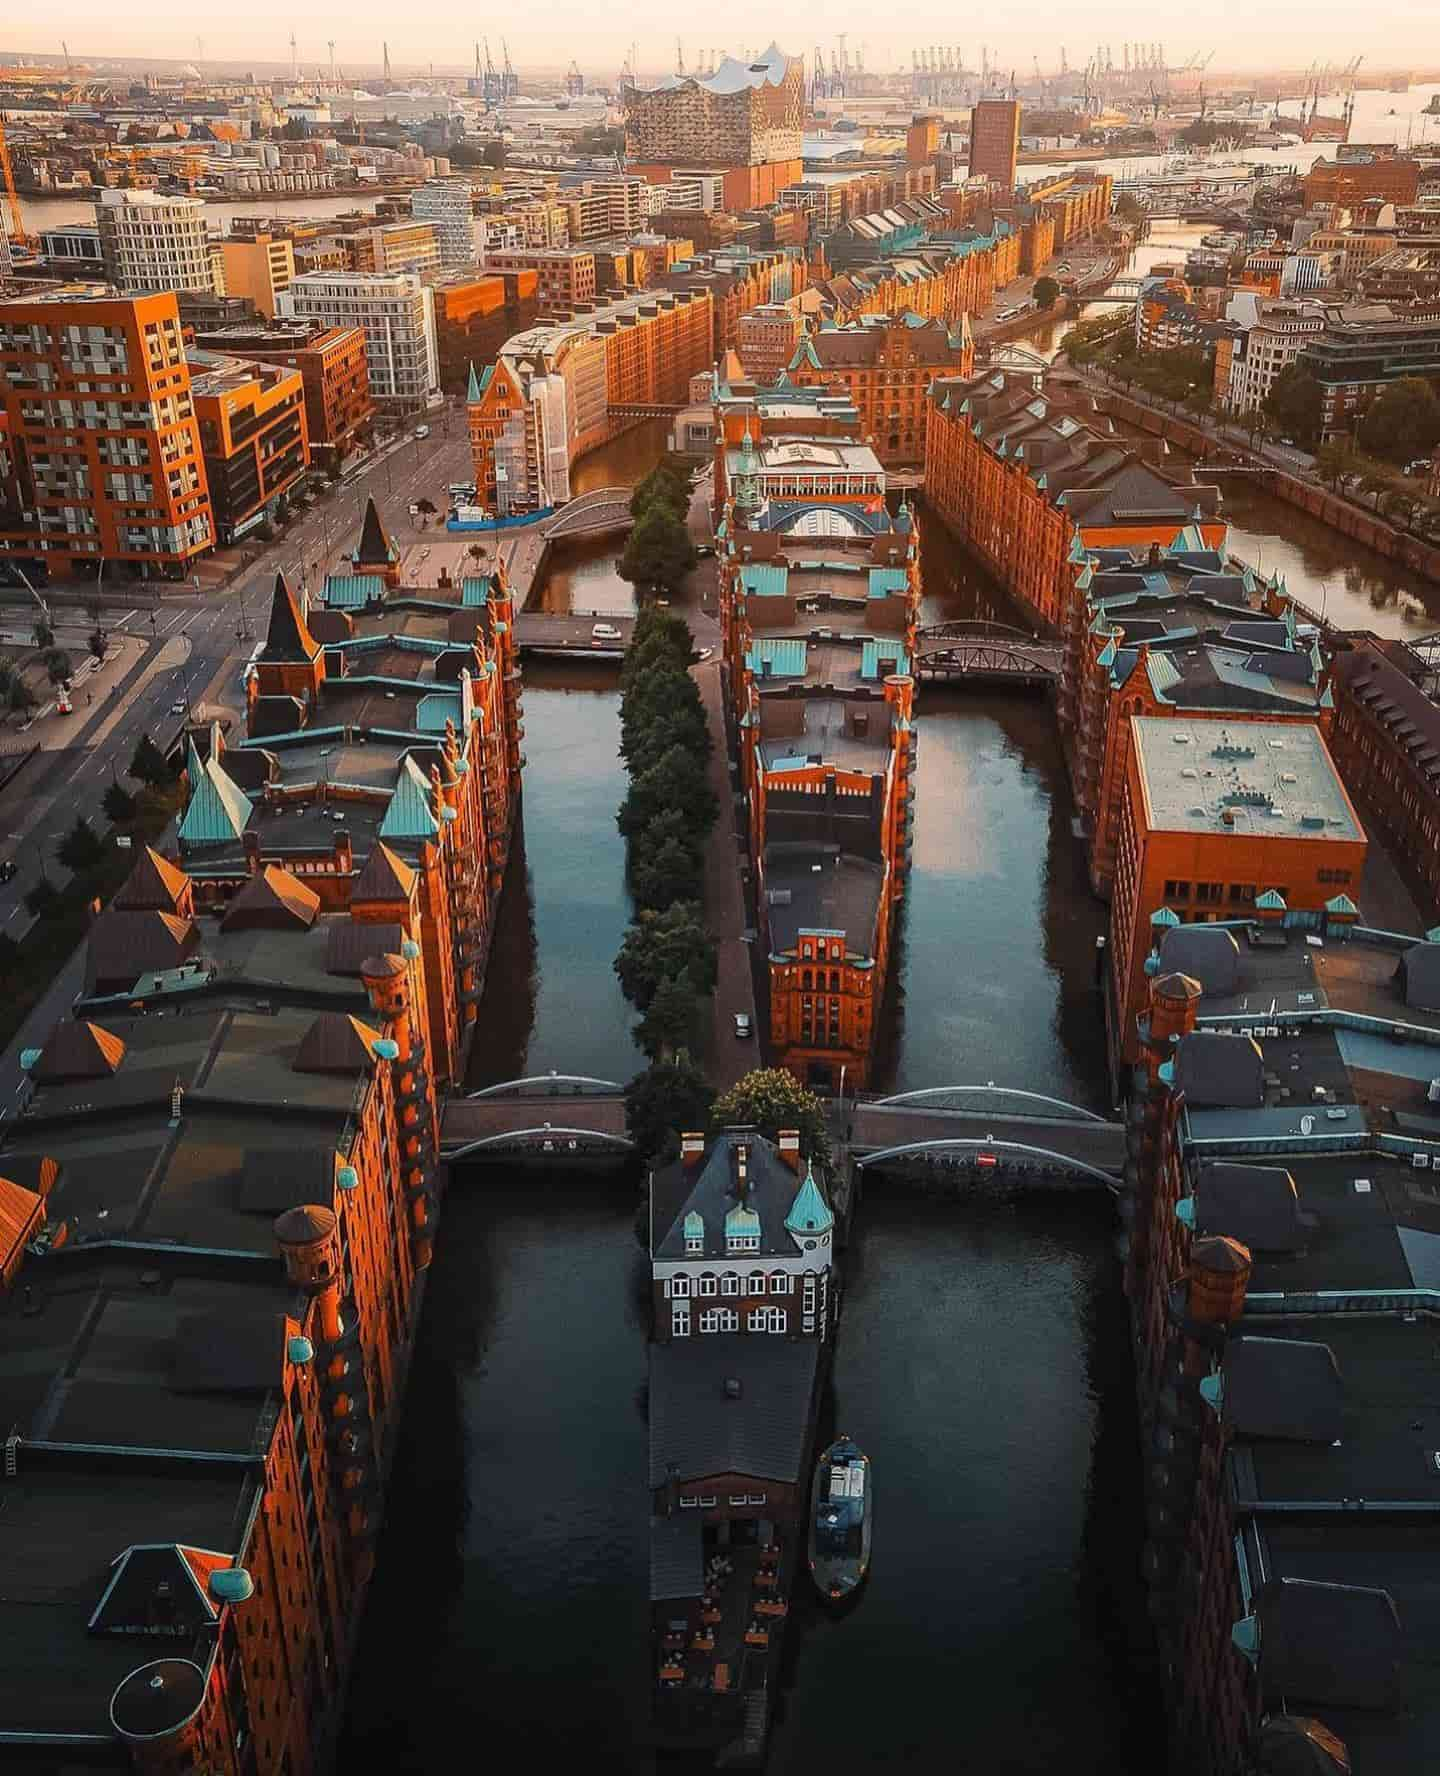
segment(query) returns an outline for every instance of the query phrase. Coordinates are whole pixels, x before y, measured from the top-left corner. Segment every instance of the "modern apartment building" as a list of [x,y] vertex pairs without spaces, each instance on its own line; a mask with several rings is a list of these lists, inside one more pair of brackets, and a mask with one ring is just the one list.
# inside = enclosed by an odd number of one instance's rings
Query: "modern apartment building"
[[972,110],[970,132],[969,171],[972,176],[984,176],[1008,195],[1015,189],[1020,135],[1021,104],[1016,100],[984,99],[976,102]]
[[1304,343],[1297,361],[1320,381],[1322,396],[1321,442],[1349,433],[1366,408],[1388,383],[1408,375],[1440,380],[1440,303],[1432,302],[1399,308],[1380,303],[1326,306],[1324,330]]
[[1218,403],[1236,413],[1249,413],[1261,408],[1280,372],[1297,359],[1304,344],[1324,329],[1324,311],[1318,303],[1272,301],[1242,291],[1232,297],[1226,315],[1239,329],[1227,342],[1223,366],[1218,346],[1215,390]]
[[309,460],[304,388],[300,370],[191,348],[188,354],[194,401],[218,541],[223,545],[233,544],[275,516],[280,498],[303,479]]
[[203,202],[197,198],[162,196],[152,191],[118,190],[102,191],[96,212],[102,258],[107,279],[125,294],[189,290],[215,292],[216,284]]
[[380,273],[411,272],[417,274],[439,271],[443,262],[436,225],[430,222],[413,221],[388,223],[355,231],[344,236],[343,243],[350,268],[355,271]]
[[367,435],[373,423],[375,408],[370,396],[364,332],[358,327],[338,327],[281,321],[266,329],[242,323],[195,334],[198,347],[265,363],[283,365],[300,372],[304,393],[307,437],[311,457],[328,467],[338,465]]
[[472,191],[467,178],[428,181],[411,193],[411,212],[416,221],[428,224],[434,229],[441,263],[446,269],[470,267],[476,263],[480,250],[477,232]]
[[53,573],[128,573],[137,577],[180,577],[189,561],[214,546],[214,526],[175,294],[117,299],[92,286],[74,286],[0,303],[0,399],[4,405],[12,468],[3,487],[0,545]]
[[505,273],[532,271],[536,274],[536,292],[542,310],[569,310],[595,301],[599,290],[596,254],[588,248],[577,246],[525,248],[487,252],[485,262],[486,272]]
[[446,393],[464,394],[472,366],[493,362],[509,337],[533,325],[539,316],[538,273],[533,270],[460,273],[432,283],[440,379]]
[[321,322],[330,327],[359,327],[365,336],[370,395],[381,410],[402,414],[420,409],[438,389],[438,362],[432,292],[414,274],[346,273],[312,273],[297,277],[280,299],[283,317]]
[[246,298],[267,320],[273,320],[277,313],[279,297],[294,278],[296,269],[293,244],[289,238],[261,233],[249,238],[228,238],[218,246],[224,294]]

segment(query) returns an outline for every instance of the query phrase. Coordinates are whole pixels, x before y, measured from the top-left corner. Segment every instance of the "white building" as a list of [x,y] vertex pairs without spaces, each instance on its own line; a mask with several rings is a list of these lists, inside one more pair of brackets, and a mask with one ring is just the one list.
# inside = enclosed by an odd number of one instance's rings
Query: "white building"
[[471,266],[477,261],[480,248],[469,180],[447,179],[428,182],[411,193],[411,209],[414,220],[432,223],[438,244],[441,262],[446,268]]
[[195,290],[216,292],[203,202],[197,198],[163,196],[148,191],[106,190],[101,194],[96,213],[106,277],[124,294]]
[[312,272],[297,277],[278,298],[277,311],[284,318],[319,320],[330,326],[360,326],[365,332],[370,389],[376,403],[393,412],[408,412],[423,406],[438,389],[438,360],[432,291],[413,273]]
[[1324,330],[1324,311],[1319,303],[1267,299],[1255,291],[1239,291],[1231,299],[1225,317],[1243,330],[1233,343],[1227,387],[1220,392],[1222,402],[1236,413],[1249,413],[1261,407],[1283,368],[1294,362],[1306,340]]

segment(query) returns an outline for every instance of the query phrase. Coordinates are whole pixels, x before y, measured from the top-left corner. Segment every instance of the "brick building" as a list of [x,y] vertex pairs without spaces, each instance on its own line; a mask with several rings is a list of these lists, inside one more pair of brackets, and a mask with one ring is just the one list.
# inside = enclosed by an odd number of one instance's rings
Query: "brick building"
[[597,276],[597,256],[591,249],[576,246],[523,248],[488,252],[485,261],[486,272],[499,273],[534,272],[539,308],[547,312],[572,310],[595,301],[602,287]]
[[1321,442],[1348,434],[1369,405],[1391,380],[1417,375],[1440,382],[1440,303],[1430,302],[1402,308],[1380,303],[1325,306],[1323,330],[1305,341],[1295,361],[1319,380],[1322,392]]
[[298,370],[190,348],[188,355],[192,374],[192,388],[217,536],[222,545],[232,544],[277,514],[279,500],[302,480],[310,462],[303,381]]
[[770,381],[787,369],[806,330],[805,320],[797,305],[789,303],[765,303],[741,315],[736,328],[736,352],[747,375],[761,381]]
[[984,176],[1008,195],[1015,189],[1019,147],[1021,106],[1016,100],[987,99],[977,101],[971,110],[969,171],[972,176]]
[[[1182,723],[1134,714],[1115,862],[1106,990],[1113,1078],[1139,1055],[1138,1017],[1148,1002],[1153,966],[1148,962],[1157,934],[1178,926],[1257,917],[1261,924],[1309,918],[1320,931],[1329,902],[1358,888],[1367,852],[1367,837],[1317,727],[1303,723],[1278,727],[1187,716]],[[1237,944],[1227,930],[1204,940],[1218,979]]]
[[954,330],[942,320],[906,314],[886,318],[872,317],[850,326],[821,328],[800,342],[787,368],[789,380],[798,386],[842,386],[860,413],[863,431],[884,464],[919,463],[924,457],[930,382],[938,376],[968,377],[973,371],[974,350],[965,316]]
[[767,304],[793,301],[807,290],[810,272],[804,256],[792,250],[758,251],[745,246],[694,255],[656,276],[655,287],[675,291],[709,291],[715,327],[711,347],[712,360],[737,347],[742,316]]
[[1419,189],[1420,161],[1401,154],[1392,144],[1366,145],[1353,144],[1342,147],[1335,160],[1318,159],[1301,179],[1305,208],[1332,203],[1353,209],[1368,200],[1377,199],[1387,203],[1414,204]]
[[497,357],[508,337],[536,323],[540,309],[538,273],[532,270],[505,271],[489,270],[479,274],[464,274],[432,284],[440,388],[448,392],[463,393],[467,387],[470,365],[488,363]]
[[360,328],[279,322],[268,328],[241,325],[224,326],[213,332],[196,331],[195,344],[208,351],[230,353],[259,362],[285,365],[300,372],[304,393],[307,437],[311,458],[328,467],[341,463],[370,433],[375,411],[370,395],[364,331]]
[[11,469],[0,489],[0,545],[47,571],[65,574],[98,571],[100,563],[131,576],[176,578],[215,542],[214,525],[175,294],[171,292],[133,298],[113,298],[91,286],[69,286],[0,303],[0,400],[4,403]]

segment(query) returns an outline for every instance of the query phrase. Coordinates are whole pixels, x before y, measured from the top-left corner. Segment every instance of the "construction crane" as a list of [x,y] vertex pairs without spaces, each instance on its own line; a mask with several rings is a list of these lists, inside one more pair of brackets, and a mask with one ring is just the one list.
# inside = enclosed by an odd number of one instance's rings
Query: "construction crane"
[[9,204],[10,222],[8,237],[11,243],[26,247],[32,244],[32,238],[26,231],[5,135],[3,117],[0,117],[0,172],[3,176],[4,191]]
[[383,58],[383,81],[387,91],[391,82],[391,66],[388,42],[382,42]]
[[572,98],[583,96],[584,90],[584,79],[578,68],[578,62],[572,59],[570,66],[565,78],[565,88],[567,95]]
[[682,40],[677,36],[676,43],[676,75],[683,77],[686,73],[684,62]]
[[506,40],[502,39],[503,72],[502,81],[503,96],[507,99],[514,98],[518,93],[518,79],[511,61]]

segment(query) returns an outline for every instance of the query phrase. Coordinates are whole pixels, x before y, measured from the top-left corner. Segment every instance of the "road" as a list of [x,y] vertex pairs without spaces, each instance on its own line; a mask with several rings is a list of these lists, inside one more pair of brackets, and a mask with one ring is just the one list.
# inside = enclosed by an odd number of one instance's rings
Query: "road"
[[[0,856],[15,860],[16,876],[0,888],[0,931],[20,942],[33,923],[23,899],[45,874],[57,886],[69,879],[54,853],[65,833],[82,814],[102,833],[108,826],[100,802],[113,777],[122,780],[140,737],[148,734],[163,748],[173,742],[188,715],[243,714],[242,666],[266,628],[275,572],[318,588],[326,571],[355,543],[366,497],[373,495],[387,525],[398,538],[417,534],[407,505],[426,495],[443,511],[446,486],[469,476],[471,458],[462,420],[447,412],[433,421],[431,437],[422,441],[407,437],[332,490],[257,558],[239,582],[224,591],[176,593],[153,611],[133,611],[111,624],[112,636],[131,639],[105,687],[89,704],[77,675],[75,710],[70,716],[38,715],[29,737],[42,738],[43,750],[0,795]],[[82,983],[79,956],[67,965],[0,1063],[0,1115],[24,1082],[18,1066],[19,1051],[36,1045],[71,1004]],[[30,616],[16,605],[0,610],[0,635],[28,640]],[[77,645],[67,626],[60,645]]]

